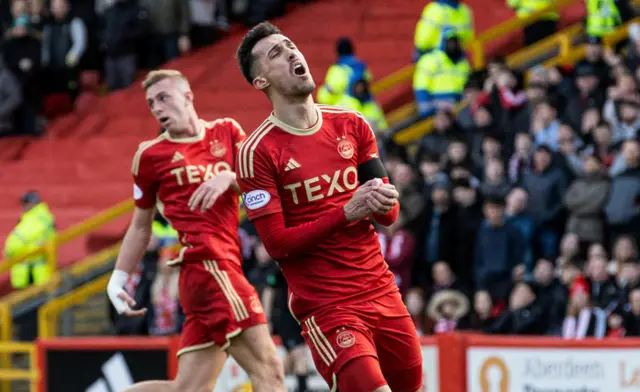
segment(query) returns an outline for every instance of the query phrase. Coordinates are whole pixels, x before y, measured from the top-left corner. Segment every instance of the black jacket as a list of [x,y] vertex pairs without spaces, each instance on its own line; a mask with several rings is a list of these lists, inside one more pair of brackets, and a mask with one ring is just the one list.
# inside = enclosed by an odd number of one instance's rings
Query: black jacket
[[110,7],[106,9],[102,18],[103,29],[101,37],[102,45],[103,49],[108,56],[120,56],[135,53],[137,41],[142,34],[144,21],[141,10],[136,1],[131,0],[129,1],[118,1]]
[[539,335],[544,333],[546,324],[545,313],[540,303],[537,301],[524,308],[513,311],[508,311],[500,315],[496,321],[492,325],[485,329],[485,333],[496,334],[525,335]]
[[416,252],[416,257],[412,274],[412,286],[426,287],[431,279],[431,267],[433,263],[440,260],[449,262],[454,273],[459,276],[461,272],[458,268],[459,264],[456,258],[457,243],[457,212],[455,206],[450,206],[448,210],[442,214],[440,218],[439,229],[438,254],[436,260],[428,260],[428,254],[426,248],[429,243],[429,238],[433,213],[433,208],[430,203],[424,210],[418,221],[423,223],[416,232],[416,237],[418,241]]
[[562,332],[562,326],[566,311],[569,293],[567,288],[558,280],[554,280],[547,286],[538,286],[536,290],[536,295],[541,308],[543,309],[544,317],[546,319],[544,335],[552,335],[561,336]]

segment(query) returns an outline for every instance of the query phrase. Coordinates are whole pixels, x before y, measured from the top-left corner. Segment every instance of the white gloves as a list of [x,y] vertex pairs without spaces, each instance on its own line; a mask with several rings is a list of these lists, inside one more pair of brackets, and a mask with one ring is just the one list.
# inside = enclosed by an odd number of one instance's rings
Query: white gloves
[[129,277],[129,274],[123,271],[115,269],[112,274],[107,286],[107,293],[110,300],[119,315],[131,309],[122,297],[122,293],[126,294],[124,287]]

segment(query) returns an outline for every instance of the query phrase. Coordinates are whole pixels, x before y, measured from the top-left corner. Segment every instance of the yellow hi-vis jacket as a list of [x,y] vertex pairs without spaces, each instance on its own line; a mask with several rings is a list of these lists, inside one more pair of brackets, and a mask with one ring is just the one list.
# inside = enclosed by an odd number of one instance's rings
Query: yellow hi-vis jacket
[[[15,258],[33,251],[45,244],[54,237],[55,233],[54,222],[54,218],[49,209],[46,203],[42,202],[23,214],[20,221],[6,239],[4,250],[4,256],[7,258]],[[11,268],[11,283],[14,289],[20,289],[28,287],[32,281],[35,285],[41,285],[47,282],[51,277],[51,270],[44,255],[38,255],[29,258]]]
[[438,106],[438,102],[447,102],[452,104],[456,104],[461,100],[463,91],[468,79],[471,69],[470,65],[464,56],[455,63],[444,51],[436,50],[422,56],[416,66],[413,81],[413,88],[416,98],[419,114],[424,117],[434,114]]
[[459,38],[464,48],[474,37],[474,24],[472,12],[468,6],[462,3],[458,3],[447,0],[435,0],[427,5],[423,10],[421,18],[417,24],[414,37],[415,52],[413,61],[417,61],[421,55],[439,47],[442,40],[442,32],[446,29],[453,29]]
[[614,0],[587,0],[587,35],[603,38],[602,37],[616,30],[616,28],[622,24],[622,19],[619,10],[616,5]]
[[[535,12],[545,8],[549,6],[555,2],[555,0],[508,0],[507,5],[515,10],[517,16],[522,19],[526,17]],[[557,11],[550,11],[541,15],[541,19],[548,20],[556,20],[560,17]]]

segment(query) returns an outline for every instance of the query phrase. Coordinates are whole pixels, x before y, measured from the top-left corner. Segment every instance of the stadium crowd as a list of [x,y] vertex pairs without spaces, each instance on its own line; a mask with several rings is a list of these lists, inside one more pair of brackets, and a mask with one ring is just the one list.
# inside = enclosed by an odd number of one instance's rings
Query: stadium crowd
[[[559,335],[566,338],[640,336],[640,133],[640,25],[630,26],[628,43],[617,52],[604,48],[601,37],[589,35],[583,60],[573,66],[533,67],[526,79],[524,73],[509,68],[503,58],[493,58],[484,70],[471,72],[463,78],[459,98],[465,106],[457,112],[449,101],[437,103],[436,95],[428,93],[428,115],[433,115],[433,131],[422,138],[416,155],[393,143],[382,111],[369,91],[370,73],[349,39],[341,39],[336,46],[338,68],[330,67],[318,100],[361,110],[378,133],[386,169],[400,193],[401,217],[392,227],[378,227],[381,248],[420,332],[426,334],[470,329],[487,333]],[[61,94],[74,101],[81,92],[81,69],[100,69],[110,91],[131,85],[138,69],[154,67],[196,47],[212,43],[233,16],[244,15],[244,22],[251,25],[282,10],[278,7],[260,7],[261,2],[202,0],[163,0],[164,7],[151,7],[143,0],[96,0],[92,2],[65,0],[14,0],[0,8],[3,34],[0,49],[0,136],[14,133],[39,134],[44,130],[41,115],[50,95]],[[151,310],[143,320],[112,316],[119,334],[170,334],[178,332],[183,318],[177,299],[177,270],[163,266],[177,238],[172,228],[158,215],[147,254],[130,281],[128,291],[136,293],[136,301]],[[287,289],[276,262],[267,254],[250,223],[244,222],[240,233],[246,276],[262,292],[282,294]],[[469,39],[469,33],[443,28],[440,39],[445,55],[462,56],[461,43]],[[414,60],[437,53],[417,46]],[[265,306],[268,314],[286,311]]]
[[[472,72],[465,81],[461,98],[464,108],[456,112],[450,104],[433,106],[433,131],[422,138],[416,155],[393,142],[373,110],[368,116],[378,133],[387,171],[400,192],[401,218],[394,226],[377,228],[382,250],[419,330],[425,334],[467,330],[504,334],[556,335],[566,338],[640,336],[640,257],[637,244],[640,239],[640,57],[640,25],[631,25],[628,42],[617,53],[604,47],[600,37],[588,36],[584,59],[574,65],[531,69],[527,79],[523,73],[509,68],[503,58],[493,58],[484,70]],[[151,305],[152,311],[142,327],[140,321],[122,320],[121,333],[172,333],[181,327],[174,271],[162,268],[157,279],[144,278],[143,268],[138,275],[147,287],[138,303]],[[276,262],[266,253],[249,221],[243,223],[240,234],[247,277],[262,293],[287,291]],[[357,80],[342,80],[343,88],[362,104],[368,102],[355,86],[362,86],[367,93],[370,75],[364,63],[356,58],[352,42],[342,39],[337,44],[338,65],[355,66],[350,76],[359,75]],[[161,242],[150,245],[152,271],[163,257]],[[171,236],[158,229],[158,239]],[[158,216],[158,228],[167,224]],[[267,313],[288,311],[268,308]],[[341,95],[338,104],[350,102]]]
[[76,101],[84,92],[103,93],[128,87],[136,78],[139,70],[152,69],[195,48],[211,44],[236,21],[251,25],[284,12],[287,0],[270,1],[230,0],[11,0],[0,2],[0,137],[15,134],[40,135],[45,131],[47,118],[72,110]]

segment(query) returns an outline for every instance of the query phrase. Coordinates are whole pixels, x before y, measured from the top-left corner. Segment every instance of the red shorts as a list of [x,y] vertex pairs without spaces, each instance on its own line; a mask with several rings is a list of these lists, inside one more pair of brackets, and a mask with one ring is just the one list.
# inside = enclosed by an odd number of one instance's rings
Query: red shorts
[[[398,292],[394,292],[373,300],[343,306],[337,305],[331,306],[314,313],[301,321],[304,339],[311,350],[316,367],[319,373],[334,391],[337,387],[338,372],[350,361],[361,356],[370,356],[377,359],[384,377],[391,386],[394,373],[402,374],[404,370],[415,369],[422,364],[421,347],[414,324]],[[415,390],[422,386],[421,374],[416,382]]]
[[220,261],[186,262],[181,265],[179,284],[179,300],[186,317],[181,336],[180,348],[177,355],[217,345],[224,350],[230,345],[230,339],[236,336],[246,329],[253,326],[267,322],[260,300],[256,291],[243,274],[240,266],[234,262]]

